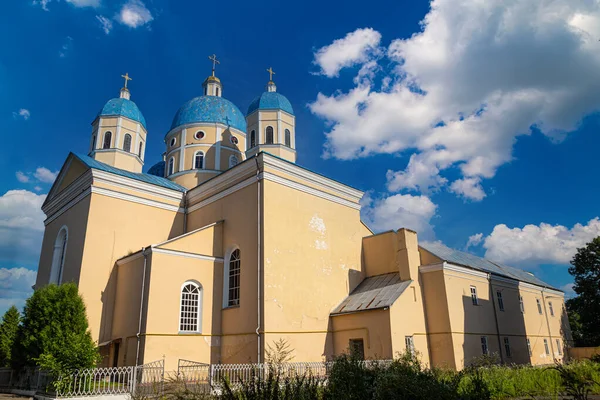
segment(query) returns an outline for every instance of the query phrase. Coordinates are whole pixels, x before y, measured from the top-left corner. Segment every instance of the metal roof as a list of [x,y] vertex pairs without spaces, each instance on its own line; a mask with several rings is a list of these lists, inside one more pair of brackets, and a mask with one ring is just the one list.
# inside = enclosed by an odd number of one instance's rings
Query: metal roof
[[182,125],[205,122],[216,123],[221,123],[246,133],[246,122],[245,117],[236,105],[224,98],[217,96],[199,96],[188,101],[179,108],[174,118],[171,127],[170,131]]
[[394,302],[405,290],[412,282],[412,280],[402,281],[398,272],[390,273],[366,278],[341,302],[331,313],[332,315],[377,309],[391,306]]
[[146,123],[145,119],[143,115],[137,106],[133,101],[123,98],[116,98],[109,100],[99,112],[97,116],[123,116],[133,120],[139,122],[146,128]]
[[294,115],[293,107],[287,98],[279,93],[275,92],[264,92],[254,99],[249,106],[246,116],[252,113],[257,110],[268,110],[270,109],[275,110],[280,109],[290,114]]
[[539,286],[559,290],[537,278],[533,274],[517,268],[512,267],[464,252],[452,249],[438,242],[422,244],[419,246],[425,250],[443,260],[450,263],[468,267],[481,271],[486,272]]

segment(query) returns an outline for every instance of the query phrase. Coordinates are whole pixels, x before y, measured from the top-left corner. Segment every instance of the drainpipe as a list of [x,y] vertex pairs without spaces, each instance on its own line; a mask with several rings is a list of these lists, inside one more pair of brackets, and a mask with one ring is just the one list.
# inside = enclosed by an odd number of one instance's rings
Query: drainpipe
[[542,288],[542,300],[544,309],[544,313],[546,321],[549,338],[551,353],[552,351],[552,357],[554,361],[555,359],[554,354],[555,356],[554,347],[552,341],[552,337],[550,327],[548,316],[548,311],[546,307],[545,297],[544,293],[546,292],[547,287]]
[[495,323],[498,341],[499,347],[499,352],[501,363],[504,364],[504,357],[502,351],[502,342],[501,340],[499,327],[498,318],[496,307],[496,300],[493,295],[493,291],[491,279],[491,273],[488,273],[487,276],[489,284],[490,292],[490,298],[493,304],[494,314]]
[[258,155],[256,155],[255,160],[257,167],[256,177],[257,183],[257,326],[256,330],[257,340],[257,363],[261,364],[261,336],[260,332],[261,324],[261,191],[260,170],[260,166],[258,160]]
[[183,230],[182,234],[188,233],[187,232],[187,191],[183,196],[183,211],[184,209],[183,216]]
[[137,338],[136,359],[135,366],[137,367],[139,364],[139,357],[141,337],[141,333],[143,310],[144,299],[145,285],[145,281],[147,262],[147,258],[146,249],[144,246],[142,249],[142,253],[144,257],[143,274],[141,289],[141,294],[140,307],[138,328],[138,332],[136,336]]

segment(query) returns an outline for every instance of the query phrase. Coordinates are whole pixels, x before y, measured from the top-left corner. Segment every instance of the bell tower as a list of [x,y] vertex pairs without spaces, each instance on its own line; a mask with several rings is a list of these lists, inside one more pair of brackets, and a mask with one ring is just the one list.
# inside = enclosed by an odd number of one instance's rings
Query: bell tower
[[216,64],[221,64],[217,59],[215,54],[208,57],[213,63],[212,74],[204,81],[203,85],[204,95],[207,96],[213,96],[222,97],[222,85],[220,79],[215,76],[215,70]]

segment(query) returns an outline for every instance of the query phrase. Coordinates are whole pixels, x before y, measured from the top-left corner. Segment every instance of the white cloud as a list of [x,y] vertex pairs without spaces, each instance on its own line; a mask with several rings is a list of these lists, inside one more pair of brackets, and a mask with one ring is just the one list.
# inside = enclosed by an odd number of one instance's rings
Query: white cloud
[[43,222],[45,217],[41,207],[46,197],[45,193],[40,195],[26,190],[10,190],[0,197],[0,263],[5,263],[27,265],[37,265],[44,228]]
[[599,109],[600,101],[600,27],[600,8],[597,1],[575,0],[515,0],[508,2],[501,0],[434,0],[422,24],[423,30],[409,38],[392,40],[385,57],[364,50],[378,46],[380,37],[375,31],[368,33],[373,40],[357,40],[352,52],[337,51],[349,38],[366,36],[362,28],[317,51],[315,59],[331,53],[331,58],[320,63],[325,75],[334,77],[342,66],[375,62],[381,67],[375,79],[356,79],[354,87],[347,91],[339,90],[330,95],[319,93],[310,110],[328,122],[324,155],[346,160],[380,153],[413,154],[406,170],[388,172],[388,188],[393,191],[405,189],[425,192],[445,185],[444,172],[451,167],[457,167],[462,176],[448,188],[467,199],[480,200],[486,197],[480,180],[493,177],[500,166],[512,160],[512,148],[518,136],[530,134],[533,124],[552,141],[559,141],[576,128],[582,117]]
[[66,0],[66,2],[71,4],[75,6],[76,7],[91,7],[95,8],[100,6],[100,0]]
[[2,315],[13,305],[20,309],[24,306],[26,299],[33,293],[32,286],[35,282],[36,278],[36,272],[22,267],[16,268],[0,268],[0,316]]
[[[320,67],[322,74],[331,77],[338,76],[339,71],[345,67],[349,67],[366,62],[379,53],[379,45],[381,38],[381,34],[371,28],[363,28],[347,34],[344,38],[335,40],[332,44],[321,48],[315,53],[314,63]],[[366,73],[366,70],[361,73]]]
[[17,171],[15,175],[16,175],[17,180],[22,183],[26,183],[29,182],[30,178],[24,173],[20,171]]
[[480,244],[483,240],[483,233],[476,233],[478,234],[471,235],[468,239],[468,241],[465,247],[465,249],[467,249],[472,246],[476,246]]
[[522,228],[510,228],[503,224],[496,225],[490,235],[486,237],[483,246],[486,250],[486,257],[493,260],[509,264],[568,264],[576,252],[577,248],[583,247],[594,238],[600,235],[600,218],[596,217],[584,225],[577,223],[571,229],[561,225],[552,225],[545,223],[538,225],[527,225]]
[[64,41],[60,51],[59,52],[59,56],[62,58],[66,57],[72,48],[73,37],[67,36]]
[[40,181],[46,183],[53,183],[57,176],[59,171],[57,171],[53,172],[48,169],[44,167],[38,167],[34,173],[34,177]]
[[116,18],[119,22],[132,28],[136,28],[144,25],[152,21],[153,17],[142,1],[138,0],[130,0],[125,4],[123,5],[119,13]]
[[30,117],[30,111],[27,109],[22,108],[19,111],[13,112],[13,118],[18,119],[20,118],[24,120],[28,120]]
[[40,5],[44,11],[49,11],[48,6],[47,8],[48,3],[52,0],[33,0],[32,3],[34,5]]
[[42,187],[38,186],[36,186],[35,185],[34,190],[38,191],[38,192],[43,190]]
[[408,194],[404,195],[398,194],[387,197],[379,198],[372,198],[370,194],[366,193],[361,201],[361,217],[365,223],[375,231],[380,232],[388,230],[396,230],[400,228],[406,228],[414,230],[424,239],[432,239],[434,235],[430,221],[436,212],[437,206],[426,196],[415,196]]
[[559,288],[565,292],[565,297],[568,299],[575,297],[577,295],[574,290],[574,283],[568,283]]
[[96,17],[105,33],[106,34],[108,35],[112,29],[113,25],[112,21],[104,16],[98,15]]

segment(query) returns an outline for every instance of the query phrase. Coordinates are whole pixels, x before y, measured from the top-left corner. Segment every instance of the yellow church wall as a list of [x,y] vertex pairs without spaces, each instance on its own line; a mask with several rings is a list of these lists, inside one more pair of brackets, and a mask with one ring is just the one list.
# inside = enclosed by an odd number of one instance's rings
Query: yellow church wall
[[[266,180],[264,184],[264,326],[266,344],[282,335],[295,350],[294,355],[297,360],[316,361],[327,355],[325,335],[317,336],[314,332],[328,332],[329,312],[348,295],[350,287],[355,287],[364,277],[361,271],[361,227],[358,210],[329,201],[277,183]],[[293,238],[288,235],[289,227],[294,227]],[[311,285],[293,284],[296,282],[311,282]],[[278,336],[271,338],[270,331]]]
[[201,146],[193,146],[185,148],[184,163],[184,169],[186,170],[195,169],[195,154],[199,151],[204,152],[204,169],[210,170],[217,169],[215,166],[216,151],[217,151],[216,147],[213,145],[209,147],[203,145]]
[[220,171],[212,170],[191,170],[175,177],[171,178],[172,181],[180,185],[189,189],[193,188],[206,181],[220,174]]
[[181,207],[182,205],[182,200],[177,200],[170,197],[162,196],[158,194],[151,195],[146,191],[124,187],[125,186],[117,186],[103,180],[96,179],[93,184],[95,187],[108,189],[114,192],[133,196],[144,199],[158,202],[163,203],[168,206]]
[[164,249],[174,250],[217,257],[223,257],[223,245],[222,240],[223,236],[222,229],[223,231],[222,223],[217,223],[217,224],[200,230],[196,232],[192,231],[178,238],[173,239],[171,241],[156,247]]
[[421,248],[419,248],[419,253],[421,261],[421,263],[420,264],[424,266],[428,265],[437,264],[442,262],[444,261],[425,250]]
[[296,152],[292,149],[282,145],[275,144],[271,145],[262,144],[257,146],[252,152],[247,155],[252,156],[258,152],[262,151],[291,162],[296,162]]
[[56,193],[60,193],[62,191],[89,169],[81,163],[81,162],[74,158],[56,190]]
[[362,241],[363,261],[365,276],[369,277],[394,272],[399,272],[396,263],[396,254],[397,250],[396,239],[396,233],[391,231],[363,237]]
[[365,359],[391,359],[394,354],[392,343],[390,320],[390,310],[378,309],[372,310],[338,315],[331,317],[332,325],[333,347],[333,354],[338,355],[349,352],[349,344],[351,339],[362,339],[364,345]]

